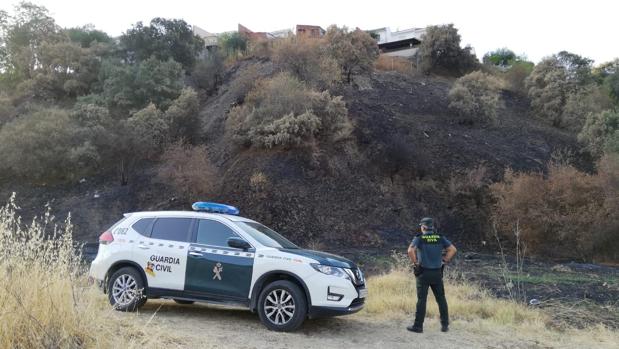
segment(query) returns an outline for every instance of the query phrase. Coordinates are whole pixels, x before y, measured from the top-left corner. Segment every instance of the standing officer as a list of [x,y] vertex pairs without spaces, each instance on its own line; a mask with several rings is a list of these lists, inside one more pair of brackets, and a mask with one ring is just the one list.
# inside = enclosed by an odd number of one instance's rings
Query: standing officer
[[[423,326],[426,310],[426,304],[428,288],[431,288],[438,304],[440,314],[441,328],[441,332],[447,332],[449,324],[448,307],[443,284],[443,265],[451,260],[457,251],[454,245],[444,237],[434,232],[433,219],[426,217],[421,220],[420,225],[422,234],[416,235],[408,249],[408,255],[412,262],[415,270],[417,293],[417,301],[415,319],[414,324],[407,327],[407,330],[418,333],[423,333]],[[442,254],[444,248],[447,252],[443,258]]]

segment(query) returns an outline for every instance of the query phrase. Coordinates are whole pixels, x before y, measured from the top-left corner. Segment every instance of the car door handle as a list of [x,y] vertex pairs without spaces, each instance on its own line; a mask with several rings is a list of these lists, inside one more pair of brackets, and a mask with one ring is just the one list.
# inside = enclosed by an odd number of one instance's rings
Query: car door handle
[[189,254],[189,255],[198,257],[202,257],[203,255],[202,253],[190,251]]
[[138,247],[145,250],[151,248],[145,245],[138,245]]

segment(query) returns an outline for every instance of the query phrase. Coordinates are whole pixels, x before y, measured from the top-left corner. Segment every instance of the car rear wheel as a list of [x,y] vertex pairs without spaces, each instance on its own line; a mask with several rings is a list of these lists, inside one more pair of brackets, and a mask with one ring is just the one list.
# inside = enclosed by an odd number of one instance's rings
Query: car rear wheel
[[279,280],[268,285],[261,291],[258,303],[259,316],[262,323],[270,330],[284,332],[293,331],[299,328],[304,321],[307,313],[307,303],[304,292],[295,284],[286,280]]
[[138,271],[132,267],[124,267],[115,272],[110,278],[108,284],[108,296],[110,303],[116,310],[123,311],[134,311],[145,304],[147,299],[143,294],[144,288],[144,282],[142,277]]

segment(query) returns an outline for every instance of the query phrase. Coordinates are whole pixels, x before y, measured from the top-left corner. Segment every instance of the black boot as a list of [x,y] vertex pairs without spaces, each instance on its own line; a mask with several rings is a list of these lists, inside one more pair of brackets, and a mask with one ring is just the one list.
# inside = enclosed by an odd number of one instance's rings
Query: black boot
[[447,332],[449,331],[449,327],[448,324],[442,324],[441,327],[441,332]]
[[423,329],[422,326],[412,325],[408,326],[407,325],[407,330],[412,332],[419,333],[423,333]]

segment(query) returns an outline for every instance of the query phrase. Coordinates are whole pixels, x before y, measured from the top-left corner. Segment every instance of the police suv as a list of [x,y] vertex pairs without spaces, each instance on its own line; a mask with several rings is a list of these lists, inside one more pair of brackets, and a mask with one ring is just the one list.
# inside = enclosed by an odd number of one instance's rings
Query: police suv
[[192,205],[193,211],[136,212],[128,214],[100,236],[98,253],[90,268],[90,275],[108,296],[110,302],[117,310],[132,311],[145,304],[147,299],[166,298],[181,304],[191,304],[195,301],[243,307],[259,314],[259,318],[268,329],[278,331],[291,331],[297,329],[307,317],[335,316],[354,313],[362,309],[367,295],[363,273],[352,261],[332,254],[302,249],[271,229],[255,221],[241,217],[235,207],[222,204],[199,202]]

